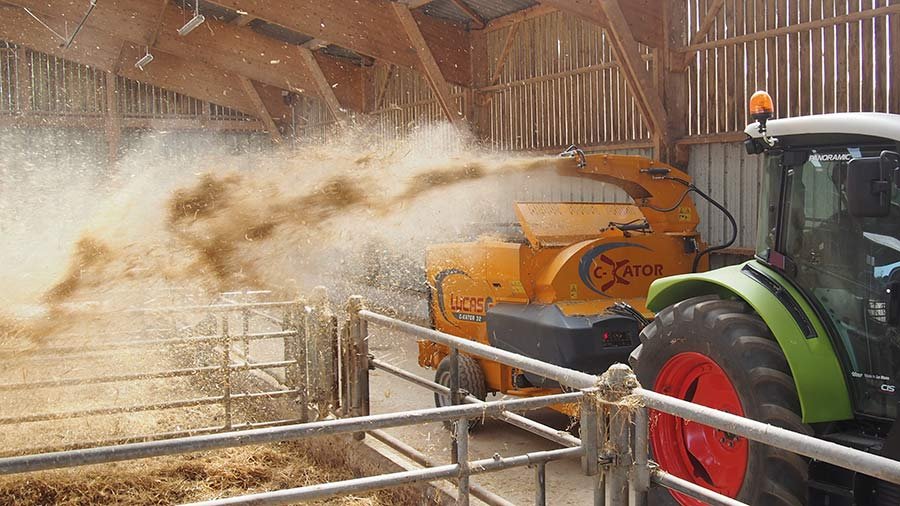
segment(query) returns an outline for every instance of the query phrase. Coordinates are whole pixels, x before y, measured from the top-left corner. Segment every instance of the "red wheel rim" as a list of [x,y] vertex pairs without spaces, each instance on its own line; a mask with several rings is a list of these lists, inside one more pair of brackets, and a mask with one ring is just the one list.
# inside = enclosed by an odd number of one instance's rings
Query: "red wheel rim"
[[[747,467],[749,446],[747,439],[670,415],[654,411],[651,415],[651,443],[654,455],[662,470],[730,497],[736,497],[742,485]],[[744,414],[738,395],[731,381],[725,373],[711,358],[699,353],[688,352],[678,354],[668,360],[661,369],[654,385],[654,391],[741,416]],[[698,506],[704,504],[694,499],[672,492],[679,503],[685,506]]]

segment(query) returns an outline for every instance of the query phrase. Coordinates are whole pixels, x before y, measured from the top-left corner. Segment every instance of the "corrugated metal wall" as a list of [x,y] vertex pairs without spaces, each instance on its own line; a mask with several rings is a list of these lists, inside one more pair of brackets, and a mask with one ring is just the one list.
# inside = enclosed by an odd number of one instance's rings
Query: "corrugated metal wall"
[[[763,157],[758,155],[747,155],[742,143],[716,143],[692,146],[688,171],[697,186],[731,211],[738,223],[738,237],[733,247],[738,248],[753,248],[755,244],[757,199],[759,193],[763,162]],[[694,196],[701,220],[700,230],[706,241],[711,244],[721,244],[730,237],[731,228],[726,218],[716,209],[702,199]]]

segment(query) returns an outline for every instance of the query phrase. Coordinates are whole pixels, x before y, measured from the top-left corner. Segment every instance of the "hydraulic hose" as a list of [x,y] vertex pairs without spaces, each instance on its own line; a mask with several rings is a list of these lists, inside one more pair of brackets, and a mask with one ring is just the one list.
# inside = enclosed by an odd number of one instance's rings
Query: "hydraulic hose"
[[674,205],[668,208],[658,208],[648,205],[649,208],[658,212],[670,212],[679,207],[685,198],[692,192],[696,193],[723,213],[730,223],[732,228],[732,233],[730,239],[725,243],[719,245],[711,246],[699,252],[695,257],[692,266],[692,272],[697,272],[700,260],[705,256],[710,254],[715,251],[723,250],[731,246],[737,240],[738,228],[736,222],[733,216],[725,207],[693,184],[681,178],[670,176],[660,176],[664,179],[675,181],[683,185],[687,188]]

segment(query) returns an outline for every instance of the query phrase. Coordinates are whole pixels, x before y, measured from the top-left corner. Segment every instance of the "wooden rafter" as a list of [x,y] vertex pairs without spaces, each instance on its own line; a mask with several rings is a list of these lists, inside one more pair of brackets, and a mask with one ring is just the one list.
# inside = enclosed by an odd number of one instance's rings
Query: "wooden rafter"
[[458,9],[471,19],[474,24],[474,28],[479,29],[483,29],[486,25],[485,20],[470,6],[463,0],[450,0]]
[[486,31],[494,31],[537,17],[545,16],[558,10],[555,6],[546,4],[538,4],[531,7],[497,18],[490,20],[485,28]]
[[310,49],[303,47],[299,47],[298,50],[304,63],[307,67],[307,71],[312,74],[316,83],[316,90],[319,98],[325,102],[326,106],[337,121],[343,123],[346,119],[346,115],[338,99],[335,94],[332,86],[328,81],[317,61],[316,57]]
[[158,13],[155,18],[155,26],[147,40],[146,44],[148,48],[154,47],[157,41],[163,25],[164,17],[170,0],[161,0]]
[[[387,0],[330,0],[326,2],[319,0],[208,0],[212,3],[235,10],[245,12],[258,18],[379,60],[410,68],[419,68],[419,61],[417,53],[404,38],[396,36],[404,31],[391,7],[394,3]],[[471,71],[469,63],[470,34],[461,25],[441,20],[417,12],[412,14],[419,24],[419,28],[433,53],[441,72],[448,81],[469,86],[471,82]]]
[[425,76],[441,108],[450,122],[458,128],[462,128],[462,118],[456,106],[448,85],[433,55],[408,7],[395,2],[392,6],[402,26],[418,56],[419,67]]
[[552,6],[583,18],[605,28],[615,28],[615,23],[623,23],[631,32],[633,37],[636,41],[655,48],[663,47],[665,36],[663,28],[663,11],[658,0],[633,0],[620,4],[619,9],[623,15],[616,21],[609,19],[604,10],[599,7],[597,0],[540,0],[542,5]]
[[[158,32],[154,49],[154,57],[163,52],[182,58],[189,54],[191,60],[205,63],[235,74],[239,74],[261,83],[302,93],[315,88],[315,81],[302,64],[294,46],[260,34],[250,28],[220,22],[210,17],[206,20],[204,29],[195,30],[185,37],[177,35],[177,31],[183,24],[184,12],[170,1],[159,23],[159,3],[142,0],[118,0],[114,2],[98,2],[85,27],[103,31],[121,40],[143,46]],[[61,26],[65,20],[80,19],[83,9],[75,2],[55,2],[51,4],[44,0],[9,0],[17,5],[30,8],[44,18],[58,19]],[[361,70],[350,65],[335,64],[328,67],[338,81],[359,81]],[[362,105],[356,90],[342,89],[336,92],[347,107],[355,108]]]
[[624,73],[638,102],[644,116],[648,121],[654,134],[660,141],[660,145],[668,145],[668,118],[658,88],[646,68],[646,64],[638,50],[638,45],[621,9],[619,0],[596,0],[609,22],[606,32],[610,35],[620,68]]
[[274,143],[283,143],[283,138],[277,126],[254,85],[252,81],[248,78],[243,76],[239,76],[240,83],[248,100],[257,110],[256,116],[263,122]]
[[[725,0],[713,0],[713,4],[710,4],[707,12],[701,23],[699,29],[692,36],[688,45],[692,45],[699,42],[706,37],[713,26],[719,13],[724,6]],[[688,53],[683,55],[681,62],[681,68],[686,68],[690,63],[693,53]]]
[[501,73],[504,67],[519,27],[522,22],[517,22],[511,26],[505,40],[504,45],[498,59],[495,70],[489,82],[489,85],[493,85],[497,83],[500,78]]
[[[246,99],[240,87],[235,87],[236,76],[197,62],[191,62],[163,53],[156,56],[152,64],[141,71],[134,67],[134,63],[144,52],[143,42],[139,45],[123,44],[121,40],[89,26],[83,28],[74,44],[66,50],[59,47],[59,41],[46,31],[32,18],[20,9],[4,11],[4,19],[0,26],[0,38],[24,47],[86,65],[131,79],[170,90],[205,101],[211,102],[255,116],[256,111]],[[62,24],[61,20],[51,17],[44,17],[45,22]]]
[[424,6],[432,2],[434,0],[400,0],[401,3],[405,3],[410,9],[416,9]]
[[698,42],[708,34],[714,24],[718,14],[724,5],[725,0],[713,0],[713,3],[709,6],[708,11],[703,19],[697,32],[692,37],[689,44],[693,44]]

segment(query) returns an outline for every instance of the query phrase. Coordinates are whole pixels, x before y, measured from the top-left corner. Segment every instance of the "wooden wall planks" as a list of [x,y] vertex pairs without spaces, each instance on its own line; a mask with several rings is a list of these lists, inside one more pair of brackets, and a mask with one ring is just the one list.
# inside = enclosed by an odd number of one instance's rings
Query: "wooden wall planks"
[[[900,113],[900,95],[895,91],[900,79],[897,56],[900,45],[900,3],[896,0],[727,0],[708,35],[687,48],[692,67],[689,80],[690,107],[689,118],[689,135],[707,135],[740,131],[748,123],[746,100],[755,89],[767,89],[775,100],[778,117],[837,112],[870,111]],[[695,31],[710,2],[706,0],[688,0],[689,17]]]
[[[105,72],[91,67],[0,41],[0,114],[26,113],[46,116],[55,115],[87,117],[105,115],[107,107],[105,81]],[[206,102],[174,92],[121,77],[116,78],[117,87],[117,107],[124,118],[158,119],[253,120],[249,116],[229,108]]]

